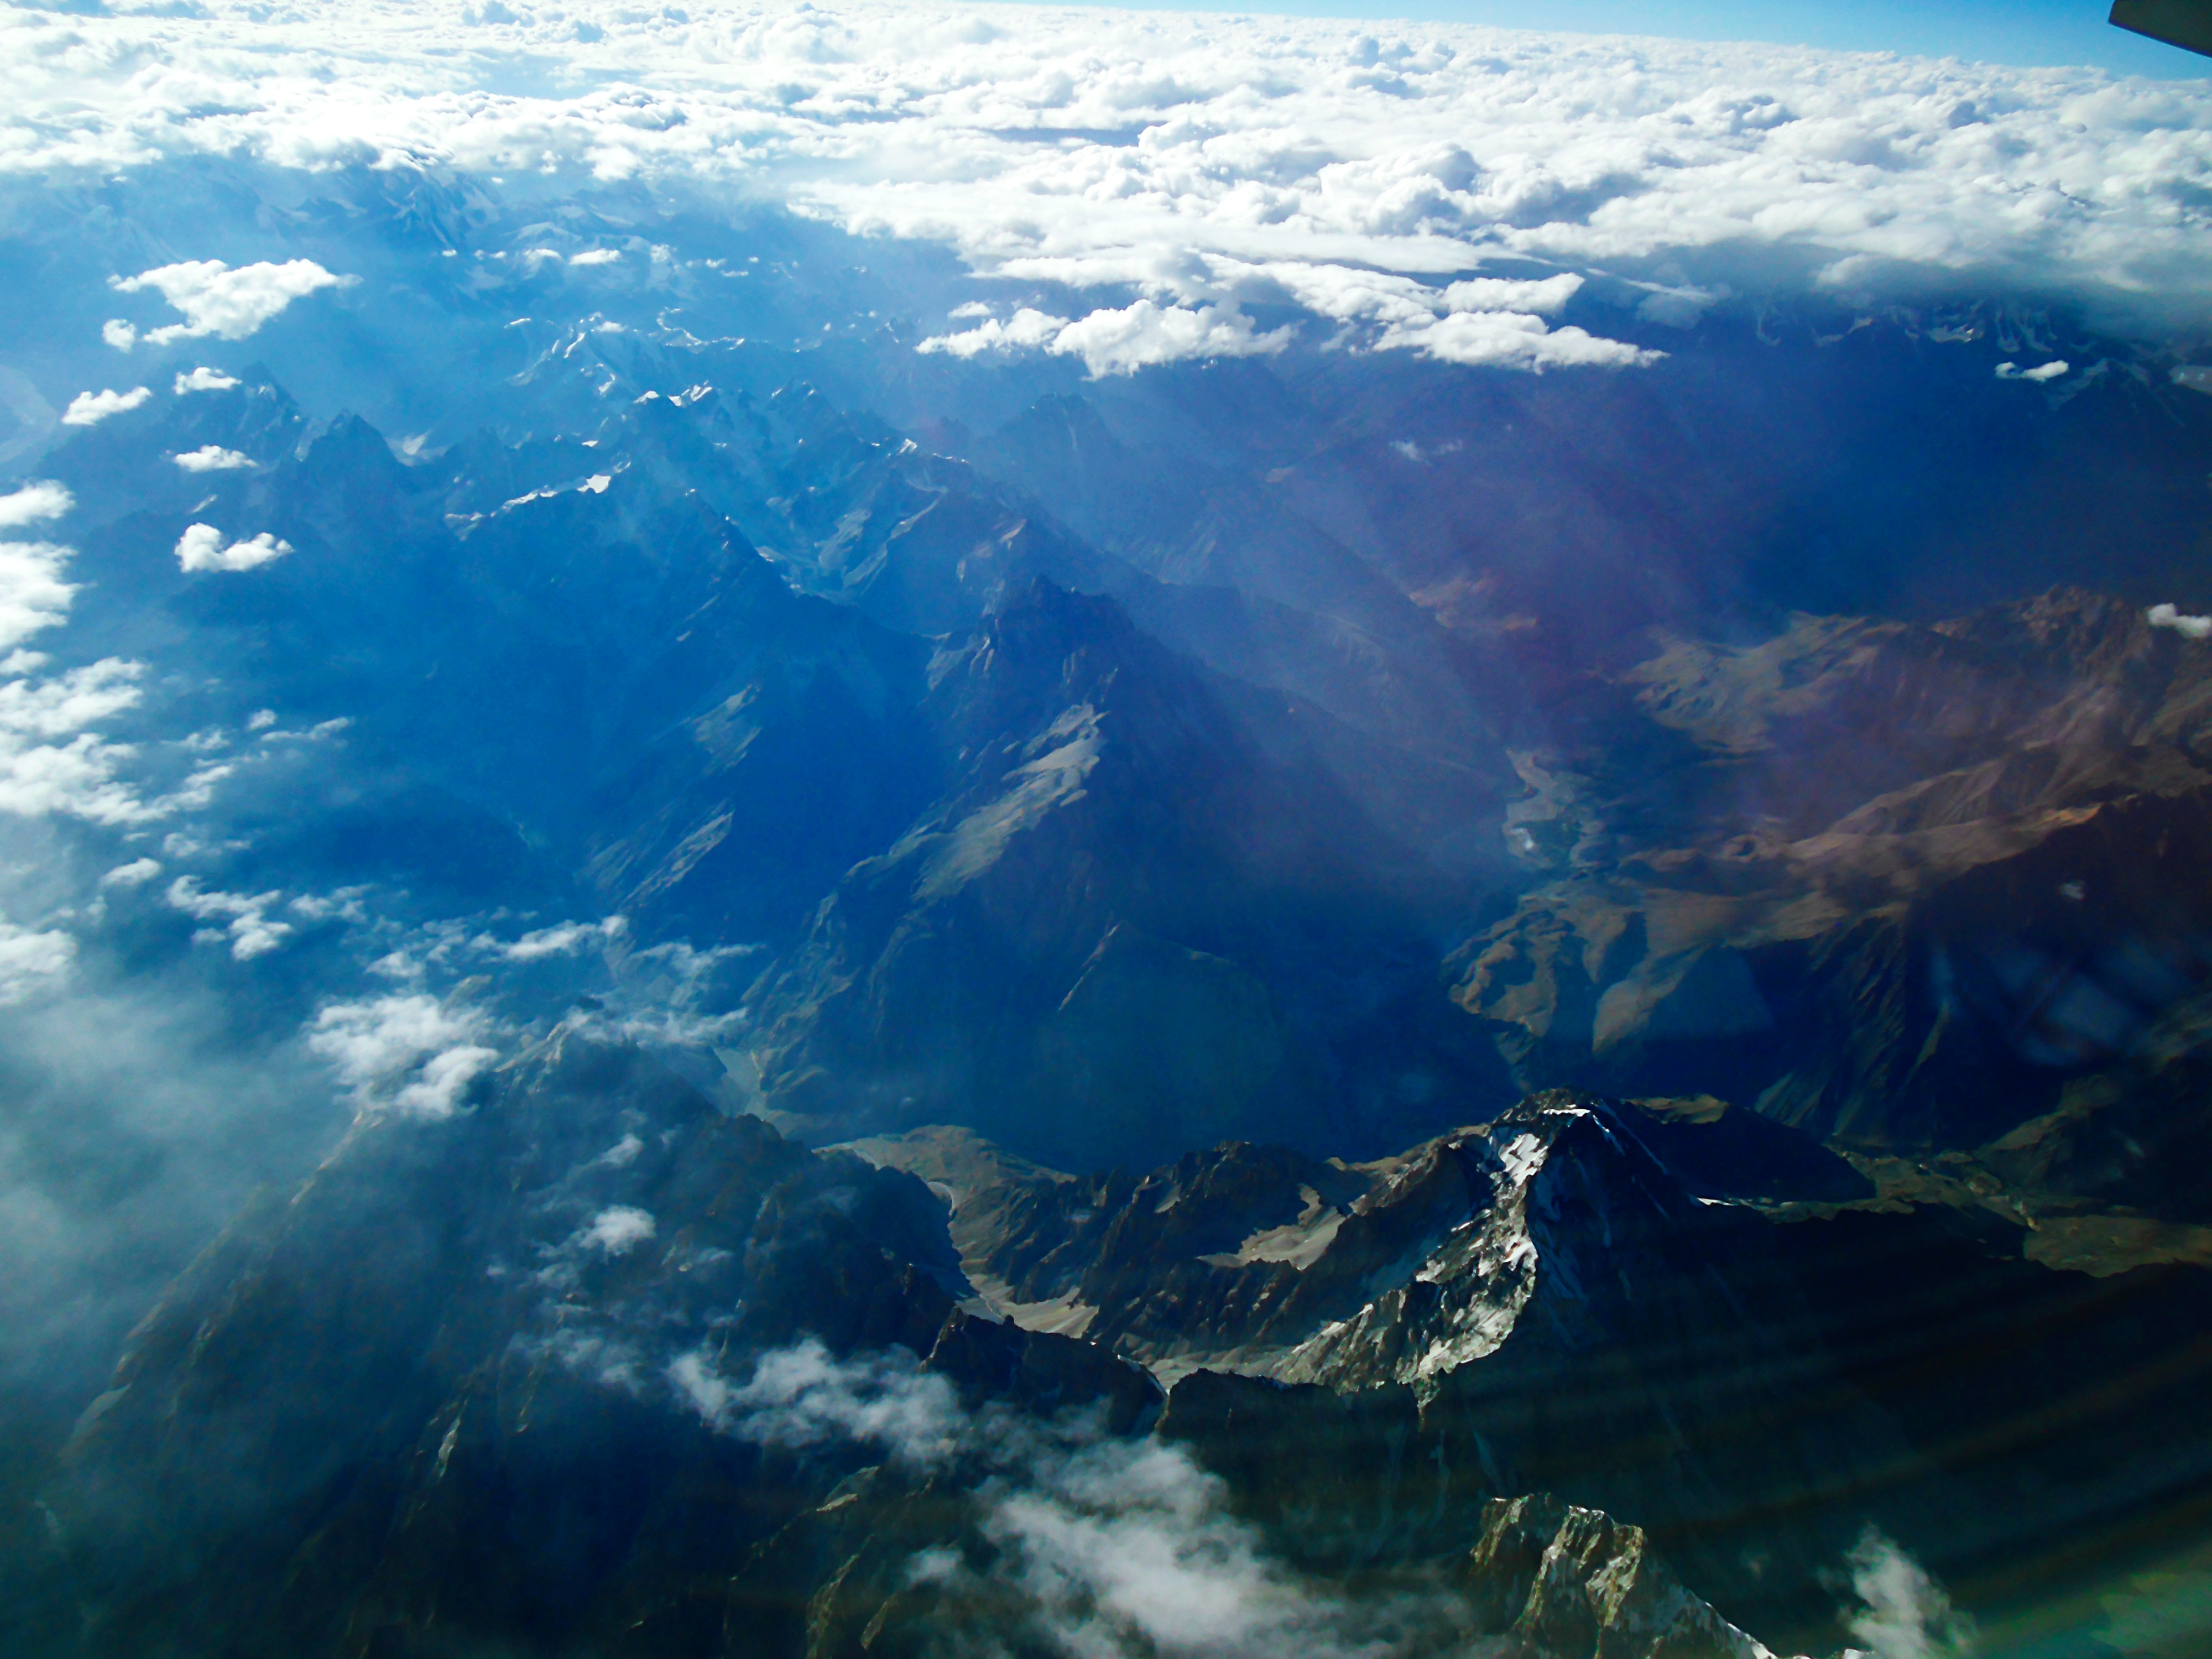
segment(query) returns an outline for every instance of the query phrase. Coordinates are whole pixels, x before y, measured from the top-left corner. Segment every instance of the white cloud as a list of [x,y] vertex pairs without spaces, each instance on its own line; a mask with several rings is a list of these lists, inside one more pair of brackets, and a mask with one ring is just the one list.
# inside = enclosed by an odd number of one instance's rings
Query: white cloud
[[817,1341],[810,1338],[795,1346],[763,1355],[750,1382],[739,1386],[722,1378],[703,1353],[685,1354],[670,1364],[667,1375],[679,1398],[720,1431],[770,1445],[809,1446],[832,1441],[857,1441],[882,1445],[895,1456],[925,1467],[939,1463],[953,1453],[969,1423],[947,1379],[920,1370],[911,1353],[900,1348],[838,1361]]
[[[978,327],[957,333],[932,337],[922,341],[917,349],[923,353],[941,353],[969,359],[988,350],[1000,353],[1049,346],[1070,324],[1070,319],[1023,307],[1006,324],[988,316]],[[976,308],[963,307],[953,313],[955,318],[976,315]]]
[[1443,290],[1443,306],[1450,312],[1504,312],[1533,313],[1544,316],[1555,316],[1584,284],[1584,278],[1574,273],[1564,273],[1539,280],[1522,280],[1480,277],[1453,283]]
[[71,493],[60,483],[49,481],[28,484],[6,495],[0,495],[0,529],[16,528],[64,515],[75,507]]
[[152,269],[131,278],[111,278],[112,288],[130,294],[153,288],[187,319],[146,331],[142,337],[149,344],[165,345],[179,339],[212,335],[231,341],[246,338],[287,307],[293,300],[326,288],[350,286],[359,279],[332,273],[312,260],[295,259],[282,264],[263,262],[233,269],[219,259],[182,262]]
[[498,1051],[485,1042],[491,1032],[489,1020],[477,1010],[448,1006],[425,994],[404,994],[323,1007],[309,1030],[308,1048],[334,1066],[357,1106],[365,1110],[391,1109],[429,1118],[448,1117],[459,1107],[470,1083],[499,1059]]
[[1004,1550],[1009,1564],[1000,1569],[1030,1600],[1054,1644],[1072,1656],[1201,1655],[1232,1659],[1381,1659],[1392,1647],[1375,1627],[1375,1611],[1297,1578],[1267,1555],[1257,1533],[1227,1512],[1224,1485],[1179,1449],[1154,1441],[1103,1440],[1033,1459],[1024,1484],[1000,1496],[985,1523],[984,1533]]
[[226,546],[222,532],[209,525],[196,523],[188,527],[178,542],[174,551],[181,568],[188,572],[204,571],[237,572],[251,569],[286,556],[294,550],[290,544],[264,532],[249,539],[232,542]]
[[252,458],[240,452],[210,444],[194,451],[178,453],[174,458],[175,464],[185,471],[195,473],[247,468],[253,465]]
[[[139,822],[171,809],[167,804],[148,805],[117,775],[137,751],[83,728],[137,705],[142,696],[136,683],[143,671],[140,664],[109,658],[41,681],[27,677],[39,659],[25,653],[0,666],[24,671],[25,677],[0,681],[0,812],[23,817],[70,816],[110,825]],[[0,587],[4,584],[9,544],[0,544]]]
[[613,1206],[600,1211],[579,1237],[578,1243],[586,1249],[596,1249],[610,1256],[621,1256],[656,1235],[657,1224],[654,1218],[647,1211],[630,1206]]
[[201,392],[228,390],[240,384],[236,378],[209,367],[198,366],[188,372],[179,372],[175,378],[173,391],[179,396]]
[[[908,1579],[957,1586],[988,1578],[986,1605],[1018,1607],[1045,1647],[1081,1659],[1378,1659],[1407,1649],[1392,1626],[1406,1620],[1413,1598],[1352,1597],[1301,1578],[1270,1556],[1258,1531],[1228,1512],[1225,1486],[1176,1445],[1103,1434],[1095,1415],[1071,1414],[1047,1425],[994,1411],[967,1414],[951,1384],[900,1348],[838,1359],[814,1340],[761,1356],[748,1383],[726,1380],[702,1351],[680,1356],[664,1372],[678,1401],[723,1432],[765,1443],[804,1447],[844,1440],[880,1446],[896,1460],[930,1469],[959,1455],[983,1463],[981,1533],[994,1548],[992,1559],[970,1564],[957,1543],[931,1545],[908,1563]],[[1432,1626],[1465,1628],[1448,1611]]]
[[153,394],[149,387],[141,386],[124,393],[111,389],[82,392],[74,398],[60,418],[63,425],[90,427],[114,415],[135,410],[148,402]]
[[644,1142],[633,1133],[624,1134],[621,1139],[593,1162],[600,1166],[616,1169],[626,1168],[635,1161],[644,1150]]
[[[32,817],[68,815],[105,824],[134,823],[200,801],[205,775],[198,775],[176,796],[149,805],[118,775],[137,751],[86,729],[139,704],[143,665],[112,657],[51,677],[38,678],[49,661],[43,653],[16,648],[30,635],[63,623],[77,587],[62,578],[75,550],[54,544],[0,541],[0,813]],[[69,491],[57,483],[40,482],[0,497],[0,529],[64,514],[74,505]]]
[[1540,316],[1510,312],[1460,311],[1425,325],[1395,325],[1385,331],[1376,343],[1381,349],[1409,348],[1441,361],[1470,366],[1499,367],[1540,372],[1550,368],[1595,367],[1611,368],[1646,366],[1666,354],[1591,335],[1577,325],[1551,329]]
[[2186,639],[2200,641],[2212,635],[2212,616],[2193,615],[2181,612],[2172,603],[2162,603],[2148,608],[2145,618],[2154,627],[2173,629]]
[[0,683],[0,732],[54,737],[74,733],[137,704],[141,698],[136,683],[143,671],[141,665],[116,659],[106,659],[42,681],[18,678]]
[[[1361,271],[1431,291],[1504,258],[1666,285],[1637,302],[1647,321],[1678,326],[1705,295],[1815,293],[1905,302],[1966,294],[2034,302],[2078,297],[2101,323],[2155,332],[2212,321],[2203,190],[2212,170],[2212,92],[2198,83],[1767,46],[1534,33],[1461,25],[1068,9],[965,12],[928,3],[667,9],[589,0],[472,29],[462,0],[353,0],[342,28],[244,0],[204,0],[196,16],[71,16],[67,52],[25,46],[12,53],[0,167],[52,176],[208,152],[286,167],[417,161],[501,179],[525,170],[764,194],[856,230],[940,240],[980,272],[1120,291],[1188,310],[1258,301],[1291,270]],[[173,267],[191,331],[243,331],[319,270],[251,280],[205,262]],[[574,92],[517,94],[545,60],[577,64]],[[5,24],[21,41],[54,26],[28,13]]]
[[1868,1527],[1847,1557],[1852,1587],[1863,1606],[1844,1616],[1844,1623],[1874,1659],[1955,1659],[1971,1650],[1973,1634],[1972,1621],[1954,1608],[1947,1595],[1921,1565],[1873,1526]]
[[618,262],[622,256],[618,250],[609,248],[599,248],[580,252],[568,257],[567,263],[571,266],[592,266],[608,264]]
[[1129,374],[1139,368],[1192,358],[1267,355],[1280,350],[1290,338],[1286,329],[1255,337],[1251,321],[1233,306],[1163,307],[1146,298],[1120,309],[1097,309],[1060,330],[1047,349],[1054,354],[1080,356],[1093,378],[1112,374]]
[[58,931],[34,932],[0,920],[0,1006],[12,1006],[67,973],[76,954],[76,942],[70,933]]
[[160,874],[163,866],[159,861],[148,857],[142,857],[107,871],[100,879],[99,885],[101,889],[139,887]]
[[0,542],[0,649],[11,648],[31,635],[62,622],[77,586],[63,580],[61,574],[74,550],[54,544]]
[[1029,307],[1019,308],[1006,323],[990,317],[975,329],[925,338],[917,349],[962,357],[1041,349],[1054,355],[1082,356],[1092,377],[1131,373],[1140,368],[1194,358],[1261,355],[1280,350],[1289,337],[1285,331],[1255,337],[1250,320],[1233,307],[1164,307],[1141,298],[1126,308],[1100,308],[1075,321]]
[[2062,376],[2069,371],[2070,364],[2064,360],[2054,360],[2031,369],[2022,370],[2015,362],[2008,362],[1999,363],[1995,369],[1996,378],[2042,383]]
[[167,903],[199,921],[225,924],[203,930],[194,937],[200,942],[216,943],[228,938],[233,957],[245,962],[275,950],[295,931],[289,924],[270,920],[266,913],[283,899],[281,890],[251,896],[203,890],[196,878],[186,876],[173,880],[167,894]]
[[624,936],[628,924],[622,915],[612,915],[598,923],[566,922],[527,933],[517,940],[506,944],[483,935],[476,941],[478,946],[509,961],[529,961],[572,954],[589,946],[613,943]]
[[127,352],[134,348],[137,338],[137,331],[135,325],[126,319],[112,319],[103,323],[101,332],[103,342],[117,349]]

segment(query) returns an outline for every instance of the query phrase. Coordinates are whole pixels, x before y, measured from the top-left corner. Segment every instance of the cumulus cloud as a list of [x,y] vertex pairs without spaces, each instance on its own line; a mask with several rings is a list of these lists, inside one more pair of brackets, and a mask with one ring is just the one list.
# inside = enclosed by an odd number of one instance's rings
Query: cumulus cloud
[[[118,659],[105,659],[49,678],[22,677],[0,682],[0,812],[27,817],[73,817],[103,824],[136,823],[172,810],[172,802],[147,803],[119,775],[137,750],[85,728],[138,704],[143,665]],[[19,657],[0,664],[0,672],[31,666]],[[0,584],[5,581],[7,545],[0,544]]]
[[1006,323],[990,318],[974,329],[925,338],[917,349],[970,359],[982,354],[1040,349],[1056,355],[1081,356],[1093,378],[1132,373],[1144,367],[1196,358],[1265,355],[1280,350],[1291,337],[1288,329],[1255,336],[1251,321],[1233,306],[1178,307],[1141,299],[1123,308],[1100,308],[1075,321],[1025,307]]
[[476,1009],[449,1005],[425,994],[403,994],[329,1006],[319,1012],[307,1036],[308,1048],[333,1065],[357,1107],[364,1110],[389,1109],[433,1119],[449,1116],[461,1106],[470,1083],[499,1060],[499,1052],[485,1041],[493,1034],[489,1019]]
[[[0,813],[28,817],[65,816],[106,824],[135,823],[203,800],[215,774],[203,770],[171,798],[149,803],[119,775],[137,751],[88,729],[140,703],[143,664],[111,657],[48,676],[45,654],[20,648],[24,639],[63,623],[77,588],[63,576],[75,550],[54,543],[0,540]],[[75,505],[67,489],[51,482],[33,483],[0,497],[0,532],[61,516]]]
[[1060,330],[1047,349],[1054,354],[1080,356],[1093,378],[1112,374],[1129,374],[1142,367],[1194,358],[1267,355],[1281,350],[1291,336],[1287,329],[1255,336],[1251,321],[1233,306],[1164,307],[1149,299],[1141,299],[1121,309],[1099,308]]
[[61,577],[73,550],[53,544],[0,542],[0,649],[10,649],[32,634],[58,624],[64,617],[77,587]]
[[599,1211],[579,1237],[579,1243],[586,1249],[596,1250],[611,1257],[622,1255],[654,1237],[658,1227],[654,1217],[646,1210],[629,1206],[613,1206]]
[[196,943],[228,943],[232,957],[245,962],[277,949],[294,931],[290,924],[270,919],[268,911],[283,901],[281,890],[251,896],[203,890],[197,878],[187,876],[175,879],[167,892],[167,903],[197,920],[222,925],[205,927],[194,934]]
[[600,248],[583,251],[569,256],[566,263],[571,266],[591,266],[608,264],[618,262],[622,257],[619,249]]
[[173,392],[179,396],[195,392],[232,389],[240,383],[236,378],[209,367],[198,366],[188,372],[179,372],[175,378]]
[[52,738],[76,732],[137,704],[141,696],[136,684],[143,671],[141,665],[109,658],[46,679],[16,678],[0,684],[0,732]]
[[77,946],[74,938],[64,931],[32,931],[0,920],[0,1006],[13,1006],[67,973],[74,961]]
[[2181,612],[2172,603],[2162,603],[2150,607],[2146,613],[2146,620],[2154,627],[2172,629],[2189,640],[2203,640],[2212,635],[2212,616],[2193,615]]
[[[932,337],[922,341],[916,349],[924,353],[939,353],[969,359],[987,352],[1000,353],[1049,347],[1069,325],[1071,320],[1029,307],[1022,307],[1006,323],[988,317],[978,327],[951,334]],[[967,307],[954,315],[974,314]]]
[[148,402],[153,394],[149,387],[142,386],[124,392],[111,389],[82,392],[73,398],[60,418],[63,425],[91,427],[114,415],[135,410]]
[[1535,281],[1480,277],[1452,283],[1443,291],[1444,307],[1450,312],[1504,312],[1555,316],[1584,285],[1584,278],[1574,273],[1563,273]]
[[1846,1626],[1875,1659],[1958,1659],[1972,1649],[1974,1632],[1970,1620],[1953,1607],[1946,1593],[1918,1563],[1876,1528],[1869,1526],[1846,1558],[1852,1588],[1862,1605],[1844,1616]]
[[101,889],[129,889],[141,886],[160,874],[163,866],[158,860],[147,857],[143,857],[108,870],[100,879],[99,885]]
[[193,451],[178,453],[173,459],[177,466],[188,472],[196,473],[243,469],[253,465],[252,458],[240,452],[210,444]]
[[264,262],[233,269],[219,259],[181,262],[153,269],[130,278],[111,278],[111,287],[125,294],[154,289],[187,320],[145,331],[141,337],[149,344],[165,345],[179,339],[212,336],[234,341],[248,337],[299,298],[323,289],[353,285],[358,278],[334,274],[312,260],[295,259],[281,264]]
[[33,483],[0,497],[0,530],[18,528],[64,515],[75,507],[70,492],[62,484],[50,481]]
[[1392,326],[1376,342],[1381,349],[1411,349],[1440,361],[1469,366],[1502,367],[1540,373],[1550,368],[1622,368],[1646,366],[1662,358],[1664,353],[1593,335],[1575,325],[1553,329],[1540,316],[1514,312],[1458,311],[1426,324]]
[[207,525],[196,522],[185,530],[174,549],[180,568],[188,572],[210,571],[237,572],[254,568],[292,553],[292,544],[265,532],[248,539],[226,543],[222,532]]

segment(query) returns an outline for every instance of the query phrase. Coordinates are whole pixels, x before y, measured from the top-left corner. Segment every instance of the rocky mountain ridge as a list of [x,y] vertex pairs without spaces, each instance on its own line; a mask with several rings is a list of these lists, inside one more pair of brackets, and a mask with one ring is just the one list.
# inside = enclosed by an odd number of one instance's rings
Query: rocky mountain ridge
[[[109,1389],[84,1414],[47,1498],[52,1552],[27,1602],[94,1653],[142,1651],[440,1654],[491,1640],[550,1653],[936,1653],[961,1628],[1042,1643],[1054,1613],[1014,1571],[1024,1549],[996,1492],[1027,1480],[1046,1502],[1079,1503],[1049,1483],[1067,1458],[1131,1480],[1164,1468],[1215,1543],[1246,1552],[1278,1542],[1265,1522],[1214,1514],[1222,1495],[1245,1514],[1233,1477],[1203,1472],[1204,1407],[1170,1423],[1152,1381],[1096,1345],[979,1317],[953,1304],[965,1287],[926,1187],[845,1153],[808,1153],[753,1120],[727,1117],[635,1049],[566,1030],[485,1081],[466,1109],[439,1121],[370,1116],[295,1194],[269,1196],[212,1244],[136,1332]],[[1369,1559],[1364,1585],[1332,1592],[1349,1616],[1383,1621],[1399,1653],[1443,1652],[1487,1632],[1559,1658],[1765,1652],[1680,1586],[1635,1528],[1548,1498],[1506,1501],[1474,1487],[1453,1498],[1462,1516]]]

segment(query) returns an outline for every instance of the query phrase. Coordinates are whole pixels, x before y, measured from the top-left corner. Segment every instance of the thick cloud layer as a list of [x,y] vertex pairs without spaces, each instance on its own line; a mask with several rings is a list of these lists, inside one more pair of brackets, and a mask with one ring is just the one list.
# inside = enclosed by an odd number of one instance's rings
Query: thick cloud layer
[[[945,241],[980,273],[1118,292],[1079,318],[1013,309],[938,343],[947,351],[1052,349],[1109,374],[1173,357],[1273,350],[1244,307],[1285,303],[1368,342],[1474,364],[1627,367],[1650,359],[1635,347],[1544,321],[1585,272],[1648,322],[1681,326],[1729,295],[1818,291],[1854,302],[1966,295],[2081,303],[2099,325],[2156,332],[2212,319],[2212,95],[2203,85],[1774,47],[1531,34],[1483,28],[1006,8],[745,5],[699,11],[352,3],[342,10],[236,4],[88,18],[18,10],[0,20],[0,170],[58,177],[209,150],[290,166],[432,164],[510,181],[573,176],[700,183],[789,204],[852,228]],[[124,284],[158,288],[188,319],[140,337],[234,337],[333,276],[301,263],[229,270],[204,260],[157,268]]]

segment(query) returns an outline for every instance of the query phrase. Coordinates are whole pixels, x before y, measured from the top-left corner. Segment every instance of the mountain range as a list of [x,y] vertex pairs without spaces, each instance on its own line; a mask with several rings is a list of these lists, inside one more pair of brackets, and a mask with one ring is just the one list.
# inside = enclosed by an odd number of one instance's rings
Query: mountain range
[[[912,316],[963,281],[929,252],[769,213],[732,226],[612,185],[558,219],[564,237],[647,226],[678,253],[460,271],[555,236],[530,203],[337,169],[316,203],[222,222],[376,278],[337,323],[289,315],[251,346],[195,337],[137,404],[7,452],[68,588],[8,664],[0,759],[59,804],[10,818],[9,914],[70,933],[69,983],[115,994],[73,1048],[121,1048],[122,992],[222,1012],[200,1036],[284,1104],[177,1127],[4,1063],[10,1158],[10,1193],[128,1246],[28,1272],[0,1477],[0,1589],[9,1650],[43,1656],[1446,1655],[1654,1659],[1832,1651],[1901,1618],[1923,1659],[1962,1651],[1965,1608],[2023,1654],[2122,1651],[2034,1623],[2200,1540],[2212,1474],[2207,1036],[2212,1025],[2212,649],[2202,525],[2212,405],[2148,348],[2096,338],[2109,371],[2062,386],[1992,373],[1998,340],[1927,316],[1713,318],[1650,371],[1518,374],[1320,346],[1085,380],[1078,364],[922,355]],[[23,209],[16,272],[172,252],[204,178],[167,203]],[[79,1029],[27,990],[4,1018]]]

